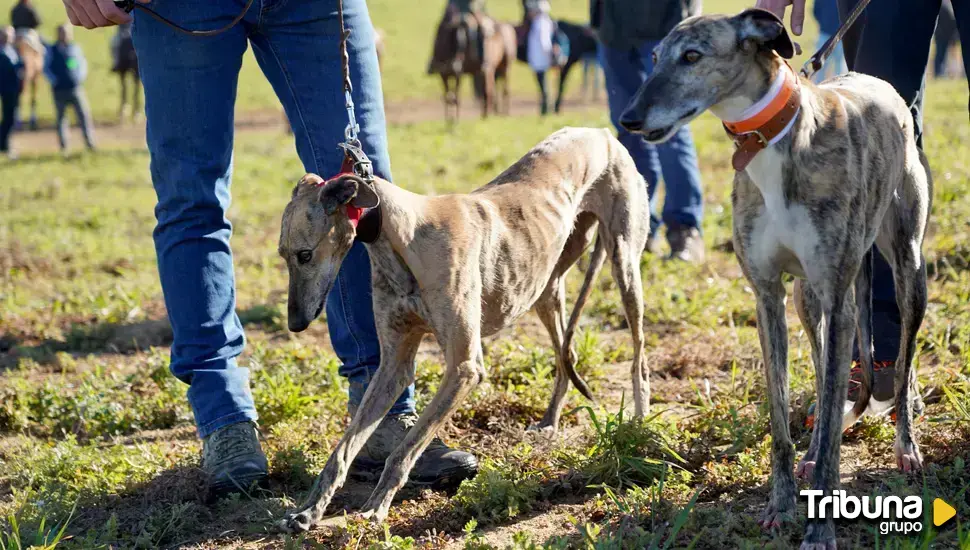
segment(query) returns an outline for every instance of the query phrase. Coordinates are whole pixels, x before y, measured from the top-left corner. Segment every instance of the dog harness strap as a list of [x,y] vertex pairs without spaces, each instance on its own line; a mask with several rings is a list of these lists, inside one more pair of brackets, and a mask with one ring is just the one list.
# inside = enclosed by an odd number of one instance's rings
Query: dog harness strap
[[736,147],[732,160],[732,166],[737,171],[742,171],[758,153],[776,142],[791,128],[800,108],[800,88],[794,72],[786,63],[779,77],[780,85],[773,84],[768,95],[769,99],[763,107],[756,103],[757,112],[739,121],[723,122],[726,131],[734,140]]

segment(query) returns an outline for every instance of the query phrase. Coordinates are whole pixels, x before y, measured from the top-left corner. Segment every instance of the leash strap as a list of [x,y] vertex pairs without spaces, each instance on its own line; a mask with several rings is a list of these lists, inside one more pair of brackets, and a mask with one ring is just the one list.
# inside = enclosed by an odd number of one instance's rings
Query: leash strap
[[226,32],[240,22],[245,16],[255,0],[248,0],[246,4],[239,14],[229,23],[221,28],[208,30],[189,30],[182,27],[161,15],[145,5],[134,0],[114,0],[115,6],[127,13],[131,13],[136,7],[160,22],[184,34],[199,37],[208,37],[217,35]]
[[831,36],[815,54],[806,61],[800,72],[805,78],[810,78],[823,67],[825,62],[848,31],[868,5],[871,0],[860,0],[844,22],[841,25],[835,34]]
[[[348,115],[348,124],[345,130],[345,134],[346,144],[341,144],[342,148],[345,145],[360,147],[360,143],[358,137],[359,128],[355,116],[354,104],[352,98],[352,94],[353,88],[350,76],[349,65],[349,55],[347,49],[347,40],[350,35],[350,31],[346,29],[344,21],[343,4],[343,0],[337,0],[338,16],[341,36],[339,45],[341,57],[343,86],[345,97],[345,105]],[[369,177],[364,180],[370,182]]]

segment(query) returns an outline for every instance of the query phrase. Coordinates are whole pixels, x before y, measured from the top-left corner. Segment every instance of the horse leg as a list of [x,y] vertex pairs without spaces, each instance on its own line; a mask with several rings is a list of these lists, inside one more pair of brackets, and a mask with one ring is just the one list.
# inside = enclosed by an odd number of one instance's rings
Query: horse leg
[[121,90],[120,95],[120,102],[118,116],[119,124],[123,124],[125,120],[127,103],[127,84],[126,73],[123,71],[119,71],[118,74]]
[[38,127],[37,124],[37,87],[38,89],[37,81],[38,79],[36,75],[31,81],[31,105],[29,125],[31,131],[36,131]]
[[557,97],[554,108],[556,114],[560,113],[564,90],[564,86],[569,73],[574,63],[573,61],[568,61],[560,70]]

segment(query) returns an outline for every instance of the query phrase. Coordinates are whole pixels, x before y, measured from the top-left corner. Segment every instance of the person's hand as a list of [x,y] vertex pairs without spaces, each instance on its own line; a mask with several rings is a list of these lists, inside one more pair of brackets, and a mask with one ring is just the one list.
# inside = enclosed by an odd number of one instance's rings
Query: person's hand
[[793,34],[801,36],[805,17],[806,0],[757,0],[755,7],[770,11],[783,20],[787,6],[792,5],[792,13],[790,19],[790,27]]
[[110,0],[63,0],[68,18],[73,25],[82,26],[88,29],[110,26],[132,22],[132,16],[119,8]]

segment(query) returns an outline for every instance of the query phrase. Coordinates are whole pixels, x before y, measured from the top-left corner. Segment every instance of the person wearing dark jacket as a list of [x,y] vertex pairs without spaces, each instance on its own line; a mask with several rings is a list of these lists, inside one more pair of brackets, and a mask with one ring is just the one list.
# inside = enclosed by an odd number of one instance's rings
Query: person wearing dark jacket
[[23,67],[19,55],[13,46],[14,32],[13,27],[0,27],[0,110],[3,114],[0,118],[0,154],[11,156],[9,140],[15,123],[23,79]]
[[605,76],[611,119],[618,132],[618,139],[627,148],[648,185],[651,202],[655,203],[657,187],[662,174],[666,195],[661,217],[651,214],[651,235],[647,245],[648,252],[656,252],[659,246],[657,234],[660,224],[667,225],[667,239],[671,248],[670,258],[702,263],[704,256],[704,244],[700,233],[703,208],[701,182],[696,153],[690,131],[687,127],[681,128],[667,143],[651,145],[641,136],[626,131],[619,123],[619,117],[653,69],[651,51],[671,29],[686,17],[700,13],[700,0],[592,0],[590,17],[600,40],[600,57]]
[[45,74],[51,83],[56,111],[57,129],[61,150],[66,151],[68,147],[68,125],[66,115],[67,108],[70,107],[74,110],[88,149],[94,149],[93,130],[89,106],[82,86],[87,74],[87,62],[79,46],[73,42],[73,32],[71,26],[63,25],[58,28],[58,39],[56,43],[48,47],[45,63]]
[[16,30],[25,29],[29,29],[36,30],[41,24],[41,20],[35,8],[30,0],[19,0],[12,9],[10,14],[11,24]]

